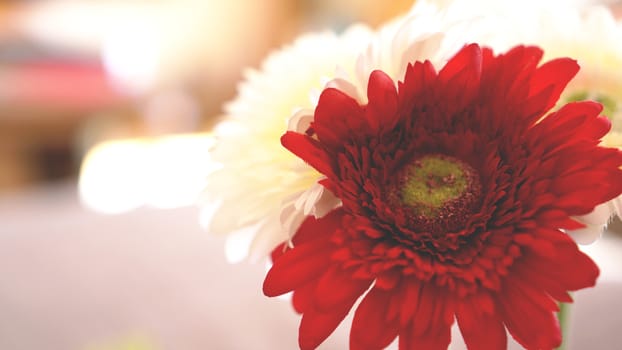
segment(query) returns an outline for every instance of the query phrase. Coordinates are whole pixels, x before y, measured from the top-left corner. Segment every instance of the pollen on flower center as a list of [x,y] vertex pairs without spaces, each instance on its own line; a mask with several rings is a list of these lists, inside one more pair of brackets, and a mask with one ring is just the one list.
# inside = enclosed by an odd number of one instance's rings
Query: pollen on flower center
[[454,229],[465,222],[478,202],[481,195],[481,186],[478,173],[468,164],[456,158],[440,154],[430,154],[418,158],[403,167],[399,173],[391,195],[393,204],[398,205],[405,208],[414,223],[418,228],[432,231]]
[[404,174],[403,185],[401,189],[401,198],[403,203],[418,208],[424,214],[433,214],[439,209],[448,201],[458,198],[464,192],[467,187],[467,180],[462,166],[458,163],[451,160],[444,156],[425,156],[406,167]]

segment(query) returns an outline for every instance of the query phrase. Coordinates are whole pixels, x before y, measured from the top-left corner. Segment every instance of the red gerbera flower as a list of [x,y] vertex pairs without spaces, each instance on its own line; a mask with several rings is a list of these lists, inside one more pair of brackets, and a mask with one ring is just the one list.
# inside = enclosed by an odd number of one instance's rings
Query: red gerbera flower
[[571,103],[545,116],[579,67],[572,59],[558,59],[539,65],[543,53],[538,47],[517,47],[499,57],[475,44],[464,48],[437,73],[429,61],[411,64],[397,90],[393,81],[380,70],[370,74],[367,105],[362,106],[338,89],[324,89],[315,112],[315,119],[306,135],[289,132],[282,137],[283,145],[326,176],[322,184],[340,198],[344,205],[321,218],[307,218],[295,237],[293,249],[277,251],[275,261],[264,282],[264,294],[274,296],[293,291],[293,305],[302,315],[298,344],[303,349],[315,349],[340,323],[361,295],[366,294],[355,312],[350,335],[350,349],[381,349],[399,337],[399,349],[446,349],[450,341],[450,327],[455,319],[470,350],[506,348],[506,329],[524,348],[549,350],[560,345],[561,337],[556,315],[557,301],[572,302],[567,292],[595,285],[599,269],[562,230],[581,227],[572,217],[589,213],[596,205],[618,196],[622,191],[622,175],[622,152],[598,146],[599,140],[610,128],[608,120],[599,116],[601,105],[591,102]]

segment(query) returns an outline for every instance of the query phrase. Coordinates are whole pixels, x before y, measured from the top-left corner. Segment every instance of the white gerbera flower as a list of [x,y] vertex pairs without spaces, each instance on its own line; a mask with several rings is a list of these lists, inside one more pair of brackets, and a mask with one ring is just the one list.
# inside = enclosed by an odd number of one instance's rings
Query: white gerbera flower
[[282,147],[279,139],[287,129],[287,121],[293,111],[314,107],[320,91],[338,67],[353,67],[358,54],[368,45],[372,31],[361,25],[350,27],[342,36],[327,32],[304,35],[295,41],[292,45],[270,55],[263,63],[261,69],[247,71],[245,81],[240,84],[237,98],[225,106],[226,118],[214,131],[219,142],[211,154],[215,161],[221,163],[223,168],[210,175],[201,200],[205,213],[217,202],[217,210],[205,221],[211,233],[228,234],[247,227],[253,227],[251,254],[260,256],[275,245],[288,238],[288,234],[297,228],[304,215],[322,215],[339,203],[330,193],[314,183],[318,176],[317,172]]

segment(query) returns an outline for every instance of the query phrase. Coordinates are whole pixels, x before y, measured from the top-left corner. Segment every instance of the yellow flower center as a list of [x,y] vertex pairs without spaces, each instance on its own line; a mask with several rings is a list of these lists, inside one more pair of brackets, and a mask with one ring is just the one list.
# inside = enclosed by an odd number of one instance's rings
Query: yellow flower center
[[477,171],[468,164],[456,158],[440,154],[430,154],[416,159],[407,165],[398,173],[393,195],[392,203],[406,208],[414,224],[423,230],[443,231],[456,228],[463,223],[479,201],[481,194],[481,185]]
[[438,155],[428,155],[418,160],[406,167],[405,172],[405,181],[401,190],[401,198],[403,203],[417,209],[421,214],[428,215],[435,215],[443,205],[450,201],[458,198],[463,194],[467,187],[467,181],[465,175],[464,166],[449,157]]

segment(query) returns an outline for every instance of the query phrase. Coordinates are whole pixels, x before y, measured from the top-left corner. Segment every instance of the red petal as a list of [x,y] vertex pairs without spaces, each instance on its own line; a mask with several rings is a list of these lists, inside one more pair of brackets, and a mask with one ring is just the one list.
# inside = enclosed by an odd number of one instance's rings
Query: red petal
[[299,330],[299,343],[301,350],[309,350],[317,348],[337,327],[349,312],[353,304],[348,304],[335,309],[328,313],[321,313],[315,310],[311,309],[307,311],[303,314]]
[[343,208],[337,208],[320,218],[316,218],[312,216],[307,217],[300,226],[292,240],[294,246],[298,245],[318,239],[327,239],[336,231],[342,228],[342,222],[345,212]]
[[[516,46],[504,54],[494,57],[490,50],[484,49],[483,54],[482,90],[481,94],[482,98],[489,101],[494,117],[490,121],[492,125],[490,131],[495,132],[502,125],[509,123],[510,127],[518,122],[523,123],[531,121],[525,120],[520,108],[527,107],[524,103],[528,93],[530,80],[543,54],[542,49],[535,47]],[[544,104],[549,100],[545,97]],[[521,119],[516,119],[517,115]]]
[[523,298],[540,307],[547,310],[556,312],[559,311],[558,305],[548,294],[545,289],[540,286],[518,278],[510,278],[505,281],[505,288],[507,288],[515,290],[521,294]]
[[435,287],[429,284],[427,284],[422,286],[421,292],[415,315],[413,318],[413,324],[412,331],[414,336],[422,336],[432,325],[430,320],[433,316],[435,307],[440,307],[440,305],[443,301],[438,298],[437,291]]
[[399,336],[399,350],[447,350],[448,346],[451,341],[451,336],[450,327],[448,326],[437,329],[433,329],[434,333],[427,334],[423,336],[417,337],[410,333],[408,329],[401,332]]
[[543,108],[549,104],[551,94],[553,93],[553,87],[549,86],[536,94],[525,99],[523,105],[522,116],[521,116],[525,126],[529,127],[538,121],[547,110]]
[[278,246],[273,249],[270,255],[271,261],[273,261],[273,262],[280,258],[285,252],[287,249],[287,243],[285,242],[278,245]]
[[594,286],[599,273],[598,267],[587,255],[580,251],[574,242],[567,244],[563,244],[557,243],[557,255],[550,257],[544,257],[528,252],[520,262],[533,271],[532,274],[540,274],[556,281],[568,291],[576,290]]
[[365,349],[382,349],[389,345],[395,338],[398,334],[399,324],[397,320],[390,322],[386,322],[386,313],[393,293],[381,290],[377,288],[373,288],[365,297],[360,304],[355,312],[350,335],[350,350]]
[[285,252],[274,264],[267,274],[263,286],[263,291],[266,296],[277,296],[291,291],[319,277],[327,269],[330,264],[330,256],[332,252],[331,246],[324,241],[314,241],[309,243],[300,245]]
[[318,219],[310,217],[305,220],[299,229],[294,239],[295,247],[286,251],[276,260],[267,275],[263,285],[264,293],[268,296],[274,296],[286,293],[295,289],[320,276],[327,269],[331,262],[330,257],[334,251],[334,247],[326,236],[341,228],[344,210],[340,208],[332,211],[323,217]]
[[575,60],[568,58],[560,58],[547,62],[539,67],[534,74],[530,83],[530,89],[529,96],[534,96],[546,89],[551,88],[550,98],[541,107],[542,114],[553,107],[558,100],[563,90],[570,81],[579,71],[579,66]]
[[403,327],[410,322],[414,317],[415,313],[417,310],[421,294],[423,288],[419,282],[411,281],[402,284],[402,287],[400,288],[400,292],[402,304],[402,309],[400,315],[400,323]]
[[400,110],[408,110],[412,108],[412,104],[419,101],[422,95],[429,93],[430,86],[434,85],[437,75],[432,64],[428,61],[422,62],[419,61],[408,65],[403,83],[399,83],[399,92],[398,97]]
[[455,113],[460,113],[465,106],[472,101],[479,92],[479,87],[482,70],[482,52],[480,48],[477,44],[472,44],[464,47],[454,56],[449,60],[439,73],[438,80],[442,85],[438,88],[443,91],[444,98],[452,102],[445,108],[450,108],[446,113],[451,116]]
[[294,308],[296,312],[300,313],[304,313],[308,308],[311,305],[314,292],[316,285],[315,281],[303,286],[297,289],[293,292],[292,303]]
[[497,57],[500,62],[500,70],[496,72],[502,75],[496,78],[499,84],[510,84],[507,93],[509,98],[517,98],[524,99],[530,85],[530,81],[544,53],[541,48],[534,46],[516,46],[506,53]]
[[[581,101],[569,103],[563,106],[555,113],[549,115],[538,124],[538,127],[547,129],[547,133],[552,133],[554,129],[557,132],[551,135],[559,144],[569,136],[573,136],[572,142],[577,138],[584,139],[597,140],[604,136],[609,130],[611,126],[608,118],[598,118],[603,109],[602,105],[593,101]],[[583,121],[579,125],[576,120]],[[561,137],[557,136],[561,134]]]
[[[320,219],[310,216],[306,218],[298,229],[292,240],[293,245],[295,246],[310,242],[317,239],[325,239],[327,236],[332,234],[341,227],[341,221],[344,213],[342,208],[338,208],[333,210]],[[274,262],[289,250],[288,241],[280,244],[271,251],[271,260]]]
[[332,169],[331,162],[325,151],[321,149],[315,140],[308,136],[290,131],[287,131],[281,138],[282,145],[318,171],[328,177],[335,177]]
[[[410,326],[408,326],[400,331],[399,338],[399,350],[414,350],[418,349],[435,350],[446,350],[451,340],[451,334],[450,329],[453,322],[453,308],[452,303],[448,297],[437,290],[427,297],[435,298],[432,300],[423,300],[418,304],[430,305],[434,308],[432,313],[418,311]],[[425,327],[417,326],[425,323]],[[429,289],[427,284],[424,289]],[[420,331],[424,328],[424,332]]]
[[510,288],[503,288],[497,295],[499,299],[500,311],[504,322],[509,332],[523,347],[531,349],[553,349],[558,347],[561,343],[561,334],[557,320],[553,312],[547,310],[541,306],[533,303],[524,297],[520,292]]
[[476,308],[476,304],[471,299],[462,301],[456,311],[456,318],[463,337],[468,349],[489,350],[505,349],[507,346],[507,338],[505,328],[500,318],[495,314],[487,314]]
[[371,73],[369,80],[367,93],[369,101],[365,112],[368,124],[375,134],[381,129],[388,130],[392,130],[398,120],[398,94],[393,80],[388,75],[381,71],[377,70]]
[[400,270],[394,270],[389,270],[382,274],[377,277],[375,282],[375,286],[381,289],[387,290],[391,290],[397,285],[401,278],[402,274]]
[[339,90],[332,88],[327,88],[322,92],[316,108],[312,125],[320,141],[329,147],[335,149],[341,148],[343,141],[358,133],[352,131],[356,131],[367,130],[363,109],[356,100]]
[[318,311],[327,312],[339,305],[346,303],[353,303],[371,284],[372,280],[360,280],[352,278],[352,271],[345,271],[339,266],[334,266],[326,272],[318,282],[314,295],[315,306],[317,307]]
[[534,126],[531,130],[529,143],[534,143],[534,146],[543,149],[547,155],[549,155],[562,147],[576,143],[585,140],[598,141],[609,129],[609,123],[602,120],[598,117],[602,107],[602,105],[589,101],[569,103],[565,105],[556,112],[548,115]]
[[482,58],[482,53],[478,44],[471,44],[465,46],[455,55],[450,59],[440,71],[438,77],[439,80],[445,82],[452,80],[457,75],[467,70],[473,70],[477,73],[473,76],[478,76],[481,70]]
[[541,274],[533,273],[530,268],[523,266],[514,266],[512,272],[515,278],[520,278],[541,288],[549,294],[553,298],[561,302],[571,303],[573,300],[568,293],[567,290],[560,282],[556,281],[549,277]]

